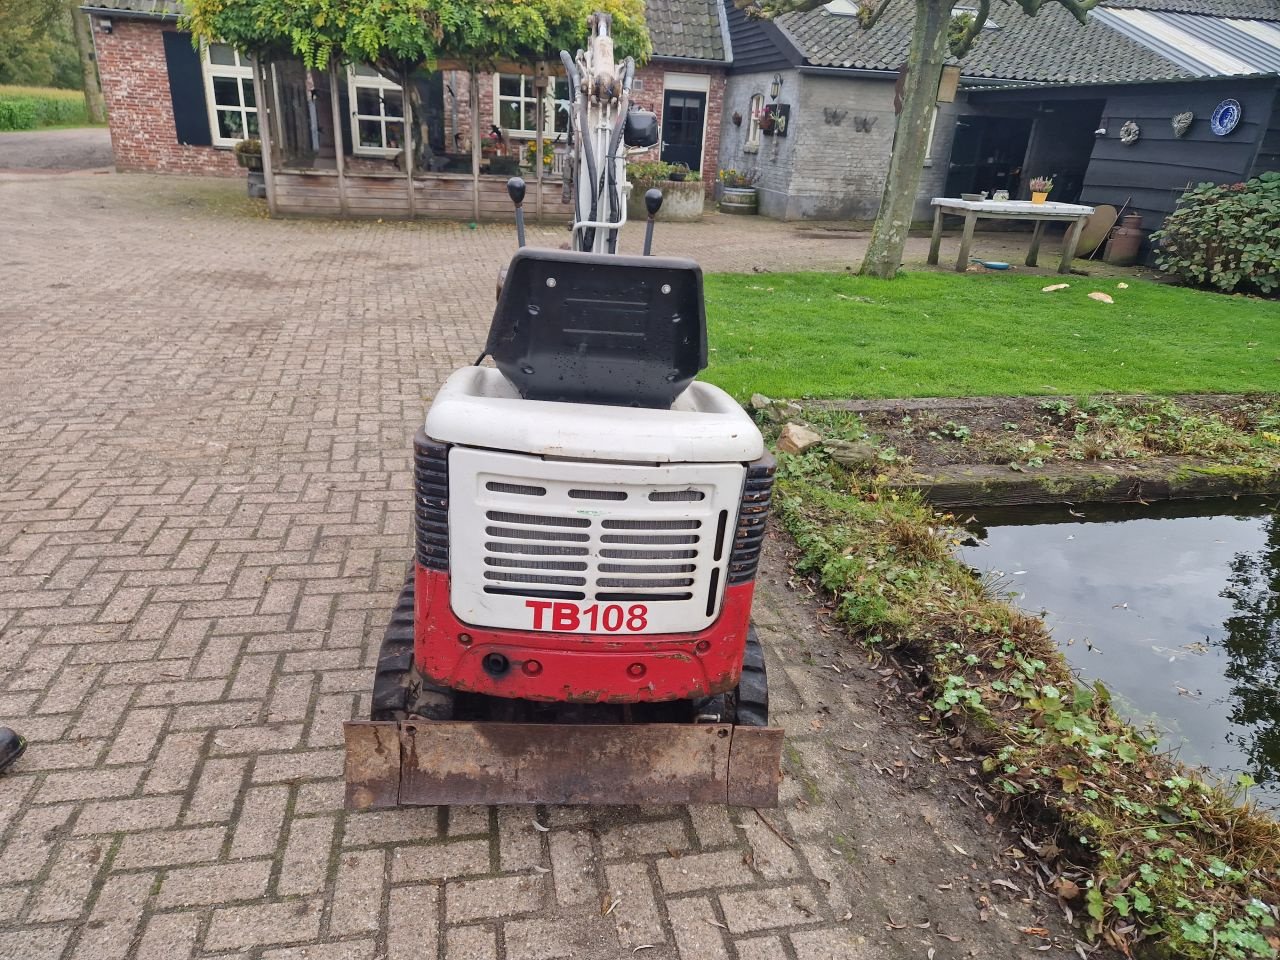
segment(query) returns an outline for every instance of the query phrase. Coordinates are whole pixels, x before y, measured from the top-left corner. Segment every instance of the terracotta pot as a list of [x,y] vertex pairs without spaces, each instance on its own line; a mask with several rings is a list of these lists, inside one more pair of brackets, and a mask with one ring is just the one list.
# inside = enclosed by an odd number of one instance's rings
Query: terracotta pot
[[1032,202],[1036,204],[1042,204],[1047,202],[1048,192],[1032,192],[1031,197]]

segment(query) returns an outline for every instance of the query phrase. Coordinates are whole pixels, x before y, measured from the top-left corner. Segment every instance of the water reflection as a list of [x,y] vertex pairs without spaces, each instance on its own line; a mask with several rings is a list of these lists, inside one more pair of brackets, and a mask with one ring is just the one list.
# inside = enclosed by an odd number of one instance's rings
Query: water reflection
[[998,571],[1019,606],[1044,613],[1071,664],[1085,677],[1103,679],[1127,714],[1139,721],[1150,720],[1187,762],[1204,765],[1226,776],[1245,771],[1261,784],[1258,799],[1280,806],[1280,518],[1275,501],[1243,500],[1140,505],[1061,507],[982,513],[973,529],[983,544],[962,550],[965,560],[979,569]]

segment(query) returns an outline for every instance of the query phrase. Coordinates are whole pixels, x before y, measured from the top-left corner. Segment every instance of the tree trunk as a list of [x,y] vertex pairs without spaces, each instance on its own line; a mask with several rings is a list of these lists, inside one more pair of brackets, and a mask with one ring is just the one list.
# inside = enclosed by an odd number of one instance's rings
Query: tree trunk
[[81,9],[78,0],[71,0],[69,8],[72,19],[74,33],[82,68],[84,93],[89,122],[99,124],[107,122],[106,110],[96,65],[91,27],[88,15]]
[[860,273],[884,279],[893,278],[901,265],[928,143],[929,130],[947,50],[948,30],[951,17],[951,0],[914,0],[916,9],[902,109],[897,121],[885,189]]

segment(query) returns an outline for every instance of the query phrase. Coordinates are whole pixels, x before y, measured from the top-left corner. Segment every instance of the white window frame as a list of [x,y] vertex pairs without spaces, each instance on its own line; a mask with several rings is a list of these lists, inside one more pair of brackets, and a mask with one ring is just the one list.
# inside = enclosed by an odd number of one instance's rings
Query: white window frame
[[[244,104],[244,80],[249,80],[249,89],[253,90],[253,68],[251,60],[229,44],[218,44],[231,50],[235,61],[234,65],[216,64],[212,63],[209,56],[209,43],[201,42],[200,55],[212,146],[224,148],[234,147],[240,140],[254,138],[249,129],[249,114],[260,117],[257,104],[251,107]],[[235,79],[241,102],[238,106],[220,106],[215,103],[214,78]],[[234,111],[240,114],[243,133],[241,137],[228,138],[221,135],[218,114],[219,110]]]
[[[496,72],[492,76],[493,98],[493,111],[492,124],[500,128],[507,140],[518,140],[537,139],[536,129],[513,128],[502,126],[501,105],[503,101],[520,103],[520,114],[523,122],[525,103],[536,106],[538,97],[533,74],[500,73]],[[544,97],[542,110],[543,136],[545,140],[553,140],[558,137],[567,137],[567,130],[556,132],[555,127],[558,102],[554,94],[557,81],[567,83],[563,78],[553,75],[548,78],[547,92]],[[521,81],[521,93],[517,96],[504,95],[500,91],[501,77],[519,77]]]
[[[402,138],[407,146],[413,135],[407,116],[388,113],[383,92],[391,89],[401,94],[402,114],[409,114],[411,106],[405,98],[403,85],[376,73],[369,75],[359,73],[353,63],[347,70],[349,111],[352,148],[355,155],[387,158],[399,156],[403,151],[402,146],[387,146],[387,122],[400,123],[402,131]],[[358,103],[358,88],[372,89],[378,91],[380,112],[376,115],[360,113]],[[370,146],[361,144],[360,124],[362,120],[380,122],[382,146]]]
[[746,139],[743,149],[743,153],[758,153],[761,143],[761,135],[759,116],[765,108],[764,103],[764,96],[761,92],[751,95],[748,104],[748,127]]

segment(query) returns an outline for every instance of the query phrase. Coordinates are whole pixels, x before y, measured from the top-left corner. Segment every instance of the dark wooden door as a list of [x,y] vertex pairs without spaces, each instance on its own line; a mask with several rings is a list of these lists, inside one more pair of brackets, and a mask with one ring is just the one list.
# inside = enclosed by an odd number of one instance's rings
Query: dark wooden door
[[699,171],[702,157],[704,120],[707,94],[702,92],[671,90],[664,93],[661,160],[671,163],[685,163],[692,171]]

